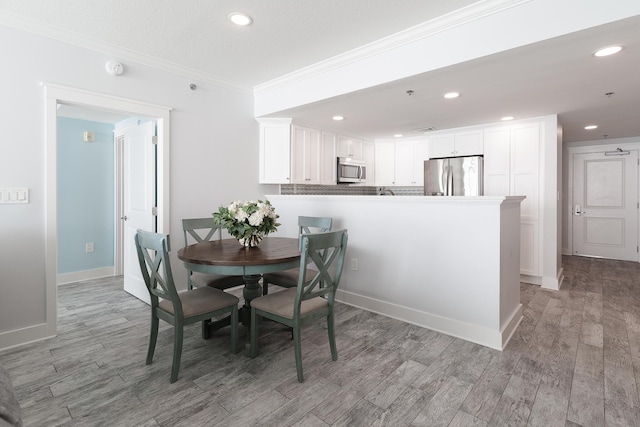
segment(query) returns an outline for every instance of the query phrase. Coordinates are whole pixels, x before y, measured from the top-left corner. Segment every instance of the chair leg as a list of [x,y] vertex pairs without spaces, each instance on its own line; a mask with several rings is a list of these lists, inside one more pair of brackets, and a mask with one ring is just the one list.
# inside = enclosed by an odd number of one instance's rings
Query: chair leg
[[156,345],[157,340],[159,323],[159,319],[152,314],[151,322],[150,337],[149,344],[146,361],[146,365],[151,364],[153,357]]
[[174,345],[173,362],[172,366],[170,382],[173,383],[177,380],[180,366],[181,357],[183,341],[183,326],[182,322],[176,321],[174,328]]
[[231,350],[233,354],[237,354],[239,352],[238,337],[238,309],[237,305],[232,307],[231,316],[231,325],[230,323],[231,331]]
[[263,276],[263,280],[262,287],[263,295],[267,295],[268,293],[268,282]]
[[300,325],[299,322],[296,322],[293,327],[294,345],[294,351],[295,355],[296,367],[298,380],[301,384],[304,380],[303,375],[302,361],[301,344]]
[[334,318],[333,311],[327,317],[327,325],[329,341],[331,352],[332,360],[335,361],[337,360],[337,351],[335,339]]
[[247,349],[249,357],[254,358],[256,357],[258,353],[257,344],[258,326],[256,310],[252,306],[251,310],[250,333],[249,332],[250,338],[249,348]]
[[211,323],[211,319],[204,319],[202,322],[202,338],[204,339],[208,339],[211,337],[211,333],[209,327],[209,326]]

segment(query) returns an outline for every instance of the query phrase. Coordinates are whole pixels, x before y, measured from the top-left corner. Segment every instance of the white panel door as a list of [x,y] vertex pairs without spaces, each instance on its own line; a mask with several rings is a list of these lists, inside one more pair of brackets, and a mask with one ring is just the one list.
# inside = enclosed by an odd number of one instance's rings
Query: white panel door
[[581,255],[634,261],[638,261],[638,151],[633,150],[627,155],[607,156],[603,153],[580,153],[574,155],[573,222],[573,247],[575,255]]
[[152,139],[155,134],[155,121],[150,121],[139,125],[130,127],[124,130],[123,163],[123,174],[124,188],[123,195],[124,225],[123,229],[124,276],[124,290],[129,293],[150,304],[150,298],[142,277],[135,247],[134,239],[137,229],[142,229],[148,231],[156,231],[155,218],[152,211],[155,206],[155,184],[156,180],[155,149]]

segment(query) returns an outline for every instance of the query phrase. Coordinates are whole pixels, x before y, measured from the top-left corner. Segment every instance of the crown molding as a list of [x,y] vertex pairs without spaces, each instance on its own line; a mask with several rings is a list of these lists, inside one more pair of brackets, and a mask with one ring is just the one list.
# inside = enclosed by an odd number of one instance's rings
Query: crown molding
[[389,36],[344,53],[284,75],[253,87],[255,95],[277,89],[306,79],[368,58],[433,35],[503,11],[532,1],[534,0],[485,0],[468,6]]
[[49,38],[72,45],[109,55],[121,61],[129,61],[158,70],[174,74],[223,87],[246,94],[252,94],[251,88],[232,81],[220,78],[204,72],[129,49],[93,39],[65,29],[61,29],[48,24],[39,22],[5,11],[0,11],[0,24],[20,30]]

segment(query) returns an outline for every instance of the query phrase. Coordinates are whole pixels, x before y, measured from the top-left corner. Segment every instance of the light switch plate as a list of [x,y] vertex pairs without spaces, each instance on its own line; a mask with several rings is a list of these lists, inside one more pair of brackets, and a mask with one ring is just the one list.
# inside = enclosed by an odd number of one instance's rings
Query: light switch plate
[[29,188],[0,188],[0,204],[25,204],[29,203]]

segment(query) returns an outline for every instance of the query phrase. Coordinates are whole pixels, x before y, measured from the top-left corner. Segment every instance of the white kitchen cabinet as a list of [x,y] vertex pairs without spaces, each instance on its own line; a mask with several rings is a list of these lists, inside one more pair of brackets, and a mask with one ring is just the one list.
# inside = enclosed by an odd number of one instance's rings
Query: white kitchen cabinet
[[375,186],[375,145],[373,141],[363,141],[364,160],[366,167],[366,178],[365,185],[371,186]]
[[338,147],[337,149],[338,153],[338,157],[348,157],[360,160],[364,160],[363,145],[363,141],[359,139],[350,138],[342,136],[337,136],[337,143]]
[[259,119],[260,126],[259,151],[259,183],[264,184],[286,184],[290,183],[290,152],[291,130],[291,119]]
[[429,158],[455,157],[462,156],[479,155],[483,154],[483,130],[471,130],[458,132],[433,135],[429,138]]
[[336,144],[336,135],[331,133],[322,132],[321,136],[320,159],[320,183],[323,185],[334,185],[337,181],[337,167]]
[[539,121],[508,126],[486,128],[484,132],[484,195],[489,196],[527,196],[521,205],[521,238],[520,261],[521,274],[536,276],[540,275],[540,263],[539,244],[541,240],[540,231],[540,145],[541,135]]
[[483,155],[483,130],[472,130],[474,131],[455,132],[455,150],[456,156],[460,156]]
[[301,184],[320,184],[320,175],[321,145],[320,132],[317,130],[296,126],[292,126],[291,151],[291,182]]
[[375,142],[375,157],[374,166],[375,170],[374,181],[376,186],[395,186],[395,142]]
[[489,128],[485,129],[484,134],[484,196],[505,196],[510,194],[510,166],[511,162],[510,155],[511,132],[508,126]]
[[400,186],[422,186],[424,182],[424,160],[428,159],[428,142],[426,141],[396,141],[395,146],[395,185]]

